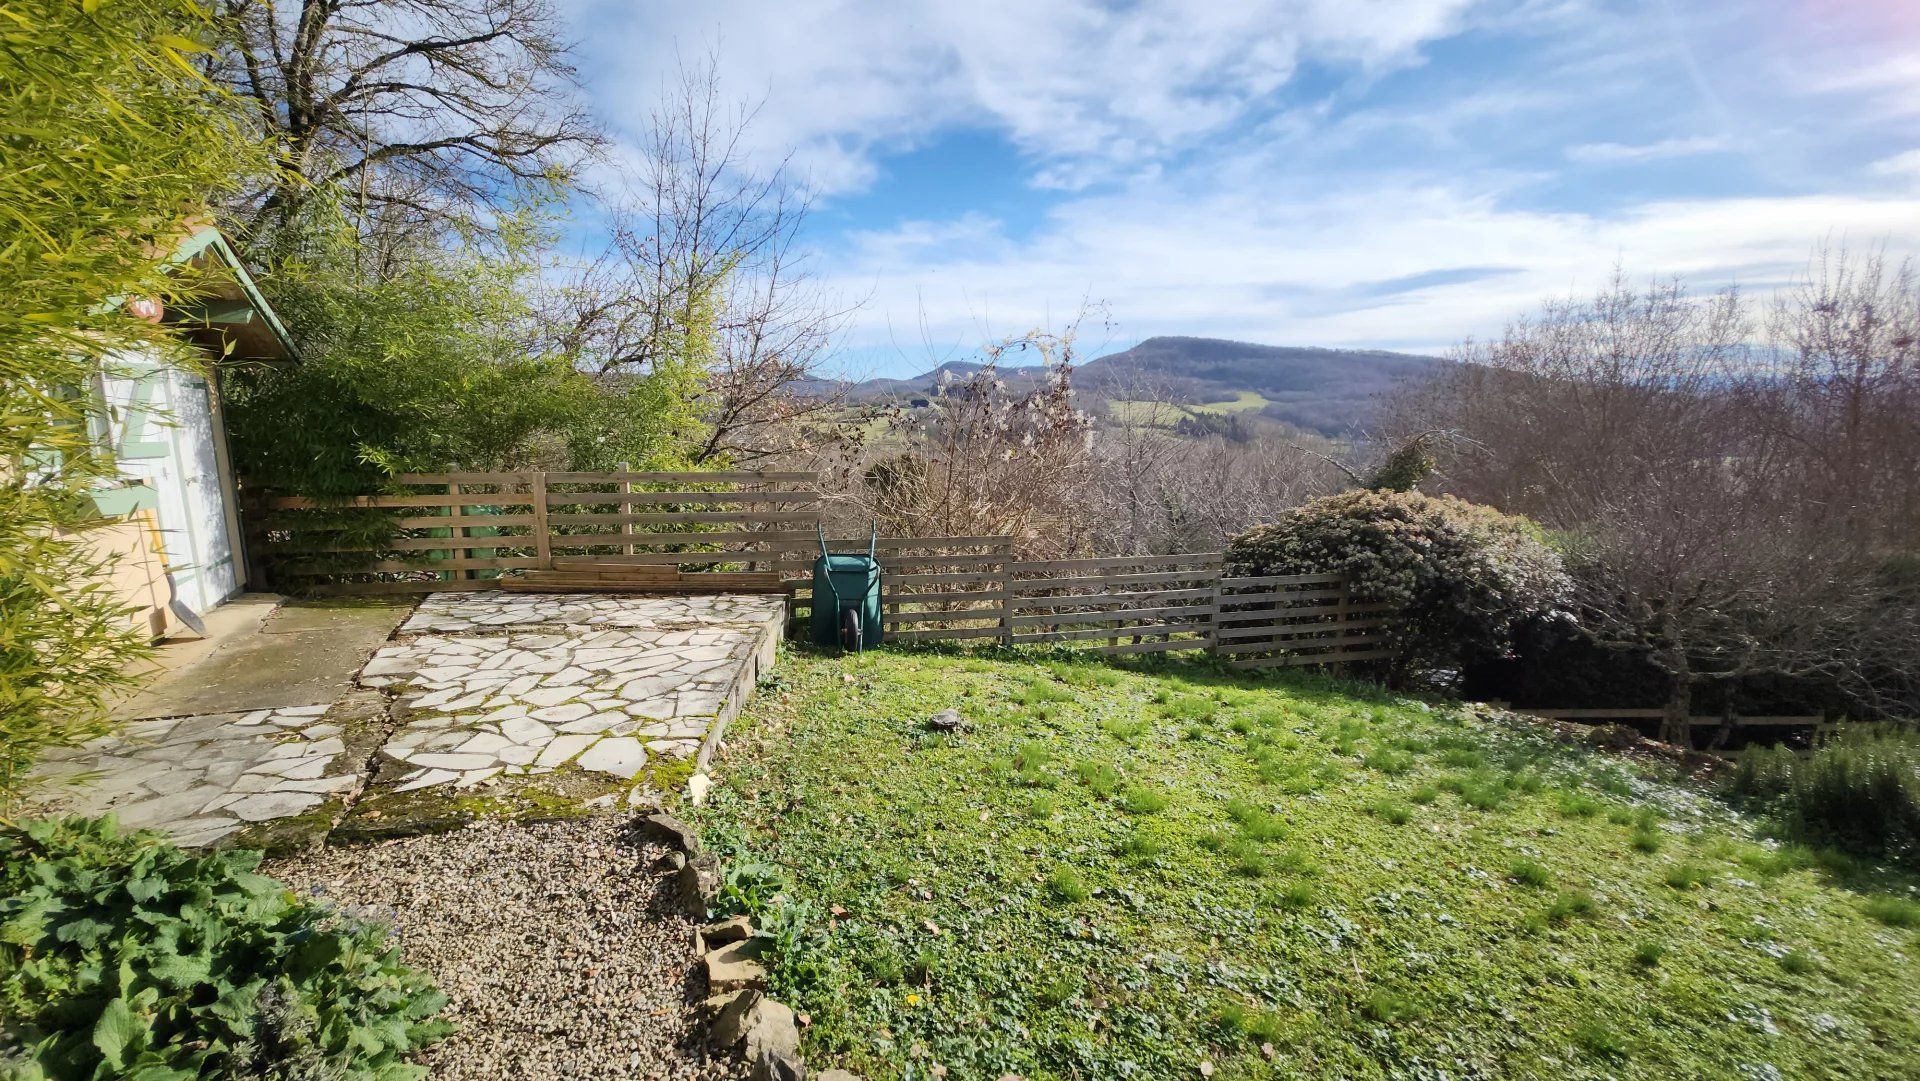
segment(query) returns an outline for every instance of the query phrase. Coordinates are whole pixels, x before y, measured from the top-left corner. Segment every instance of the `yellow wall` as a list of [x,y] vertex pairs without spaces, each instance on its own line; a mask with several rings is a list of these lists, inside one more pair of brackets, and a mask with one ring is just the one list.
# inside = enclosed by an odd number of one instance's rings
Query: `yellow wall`
[[107,583],[122,603],[135,609],[129,619],[152,638],[160,638],[172,629],[172,619],[167,610],[169,591],[165,576],[164,550],[154,510],[147,509],[135,512],[124,519],[71,535],[90,546],[95,553],[100,578]]

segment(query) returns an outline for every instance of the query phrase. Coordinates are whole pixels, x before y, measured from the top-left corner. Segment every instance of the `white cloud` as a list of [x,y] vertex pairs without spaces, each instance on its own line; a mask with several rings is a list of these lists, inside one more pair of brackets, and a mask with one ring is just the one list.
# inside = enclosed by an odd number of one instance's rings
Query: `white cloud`
[[752,136],[769,157],[797,147],[797,162],[823,191],[857,188],[873,176],[866,160],[877,150],[907,147],[943,128],[972,124],[1003,132],[1024,152],[1058,165],[1049,182],[1071,189],[1095,176],[1120,175],[1242,119],[1290,79],[1304,56],[1377,70],[1416,61],[1419,45],[1450,32],[1473,0],[1259,0],[1224,4],[1213,0],[1146,0],[1120,7],[1091,0],[794,0],[773,11],[755,0],[724,0],[702,5],[621,4],[608,0],[570,0],[562,5],[575,26],[602,111],[617,128],[629,117],[643,116],[681,55],[715,49],[729,90],[765,99]]
[[[976,217],[957,230],[923,224],[859,236],[837,279],[842,288],[873,294],[849,345],[870,350],[906,339],[975,344],[989,336],[1062,323],[1085,297],[1107,302],[1121,334],[1202,334],[1271,343],[1441,349],[1467,335],[1485,336],[1544,297],[1595,288],[1617,263],[1637,277],[1679,275],[1704,290],[1731,283],[1762,292],[1794,277],[1823,239],[1860,246],[1886,242],[1896,251],[1920,251],[1920,217],[1912,200],[1842,196],[1794,196],[1654,202],[1606,215],[1509,209],[1490,197],[1447,184],[1389,182],[1278,196],[1231,189],[1198,192],[1162,185],[1066,203],[1037,235],[1017,245]],[[1379,287],[1411,278],[1415,287]]]
[[1645,144],[1625,144],[1617,142],[1599,142],[1578,145],[1568,148],[1566,155],[1570,160],[1586,163],[1610,163],[1633,162],[1727,152],[1737,149],[1735,141],[1724,136],[1694,136],[1671,138]]
[[1897,177],[1920,181],[1920,149],[1914,149],[1876,161],[1871,165],[1870,170],[1874,175]]

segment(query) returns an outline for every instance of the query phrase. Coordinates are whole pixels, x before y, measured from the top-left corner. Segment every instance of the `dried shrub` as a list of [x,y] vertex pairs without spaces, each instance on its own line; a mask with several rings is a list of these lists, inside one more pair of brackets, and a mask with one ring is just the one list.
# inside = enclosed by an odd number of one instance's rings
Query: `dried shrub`
[[1509,650],[1519,629],[1535,621],[1561,618],[1572,587],[1557,554],[1545,543],[1533,522],[1451,497],[1432,497],[1416,492],[1354,490],[1312,501],[1278,521],[1235,536],[1225,556],[1230,574],[1252,576],[1331,572],[1347,576],[1358,596],[1393,605],[1396,614],[1388,629],[1400,672],[1456,670],[1466,663],[1499,656]]

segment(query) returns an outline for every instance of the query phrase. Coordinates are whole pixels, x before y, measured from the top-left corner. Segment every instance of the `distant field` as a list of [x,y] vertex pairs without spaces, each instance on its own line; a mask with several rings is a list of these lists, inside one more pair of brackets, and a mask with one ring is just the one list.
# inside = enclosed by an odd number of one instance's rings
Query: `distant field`
[[1154,420],[1157,409],[1160,427],[1173,427],[1182,417],[1202,415],[1226,415],[1245,412],[1257,412],[1270,404],[1270,400],[1257,392],[1239,391],[1233,400],[1197,404],[1185,403],[1164,403],[1144,400],[1112,399],[1108,404],[1114,418],[1122,423],[1143,424]]
[[1270,404],[1270,400],[1261,394],[1250,391],[1238,391],[1234,400],[1229,401],[1215,402],[1186,406],[1190,411],[1202,413],[1225,414],[1260,410]]

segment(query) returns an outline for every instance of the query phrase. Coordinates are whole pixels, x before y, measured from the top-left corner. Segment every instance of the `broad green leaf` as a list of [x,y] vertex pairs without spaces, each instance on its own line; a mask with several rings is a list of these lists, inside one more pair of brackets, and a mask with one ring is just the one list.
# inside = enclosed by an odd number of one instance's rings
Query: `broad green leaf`
[[116,998],[107,1003],[93,1029],[92,1042],[100,1051],[108,1064],[117,1068],[125,1065],[125,1056],[129,1046],[137,1046],[136,1042],[144,1033],[146,1024],[134,1016],[124,1000]]

